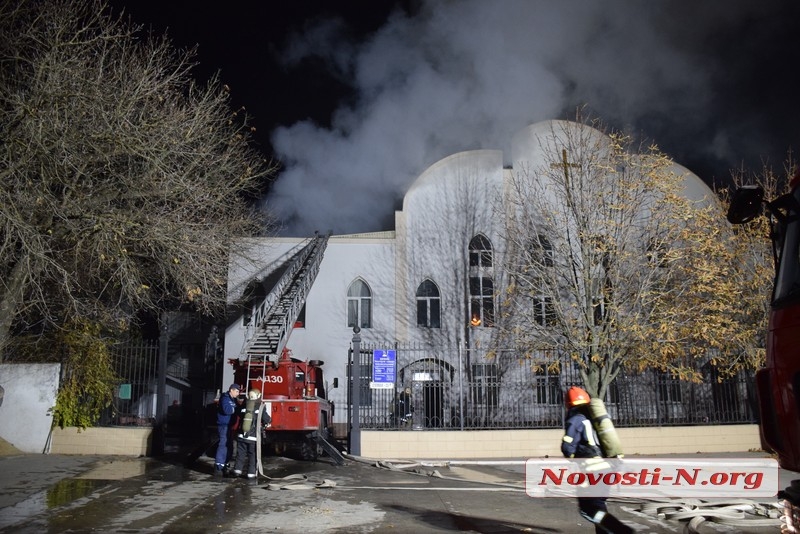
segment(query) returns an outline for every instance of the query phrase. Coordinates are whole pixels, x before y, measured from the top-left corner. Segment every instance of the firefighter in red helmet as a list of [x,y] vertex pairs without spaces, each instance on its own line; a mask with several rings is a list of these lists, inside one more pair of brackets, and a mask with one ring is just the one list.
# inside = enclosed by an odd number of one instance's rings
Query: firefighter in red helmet
[[[567,412],[565,422],[565,431],[561,445],[562,454],[568,458],[600,458],[604,456],[597,434],[592,424],[589,412],[590,396],[585,390],[574,385],[567,391],[565,401]],[[578,497],[578,503],[580,514],[594,524],[596,533],[632,533],[633,530],[608,513],[605,497]]]

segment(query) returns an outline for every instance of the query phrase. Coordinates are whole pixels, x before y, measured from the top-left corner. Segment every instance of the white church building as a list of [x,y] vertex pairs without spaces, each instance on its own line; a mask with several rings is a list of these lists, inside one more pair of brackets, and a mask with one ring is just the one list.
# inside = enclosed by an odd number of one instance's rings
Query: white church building
[[[589,127],[563,121],[545,121],[528,126],[514,137],[510,156],[499,150],[474,150],[453,154],[432,165],[419,175],[404,196],[402,208],[395,212],[394,231],[330,236],[316,281],[309,292],[304,311],[286,344],[295,359],[323,361],[328,397],[339,406],[347,406],[348,358],[355,326],[359,326],[362,348],[393,350],[398,347],[414,348],[397,354],[396,383],[389,393],[375,388],[362,403],[370,407],[381,401],[382,408],[371,411],[379,418],[389,411],[395,392],[411,386],[417,408],[437,420],[435,426],[463,425],[466,417],[464,403],[479,396],[514,413],[521,405],[536,406],[540,412],[512,418],[523,421],[533,418],[560,426],[560,379],[540,372],[543,383],[518,390],[506,390],[493,381],[498,372],[483,348],[490,346],[503,282],[503,193],[517,168],[536,168],[554,159],[543,152],[559,129]],[[265,277],[308,240],[303,238],[269,237],[246,240],[250,261],[232,258],[228,283],[232,298],[239,298],[235,289]],[[249,327],[240,318],[227,325],[224,342],[224,388],[234,376],[227,360],[242,358]],[[715,197],[712,191],[695,175],[676,164],[675,170],[684,176],[684,194],[697,199]],[[463,382],[465,366],[470,366],[472,383]],[[343,423],[345,410],[337,410],[336,423]]]

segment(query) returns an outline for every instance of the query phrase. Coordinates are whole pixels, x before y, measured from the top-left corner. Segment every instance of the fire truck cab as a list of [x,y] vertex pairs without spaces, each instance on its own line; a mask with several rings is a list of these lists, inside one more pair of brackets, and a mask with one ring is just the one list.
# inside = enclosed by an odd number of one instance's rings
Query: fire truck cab
[[[771,234],[775,263],[775,275],[766,342],[766,365],[756,373],[756,379],[759,404],[761,439],[764,448],[777,454],[780,467],[793,471],[800,471],[800,171],[790,182],[790,192],[774,200],[766,202],[761,187],[750,186],[738,189],[733,196],[728,213],[728,221],[735,224],[747,223],[765,211],[771,222]],[[800,481],[794,481],[791,487],[782,493],[787,505],[787,521],[797,526],[800,508]]]

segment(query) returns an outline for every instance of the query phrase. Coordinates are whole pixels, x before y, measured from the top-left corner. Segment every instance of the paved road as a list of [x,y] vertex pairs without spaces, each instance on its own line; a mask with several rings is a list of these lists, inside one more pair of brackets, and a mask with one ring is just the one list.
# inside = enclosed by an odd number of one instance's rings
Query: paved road
[[[85,457],[50,455],[17,455],[0,458],[0,532],[126,532],[155,533],[274,532],[290,534],[327,533],[430,533],[453,532],[494,533],[566,533],[593,532],[593,528],[579,516],[573,499],[531,499],[524,492],[524,467],[519,464],[421,466],[416,473],[411,469],[391,470],[365,462],[350,460],[342,467],[323,461],[312,463],[273,457],[265,461],[265,472],[271,479],[261,478],[257,483],[211,477],[212,460],[204,456],[188,467],[176,458]],[[683,533],[685,522],[662,520],[637,511],[642,502],[610,502],[610,508],[638,533]],[[700,532],[779,532],[777,519],[768,527],[701,526]]]

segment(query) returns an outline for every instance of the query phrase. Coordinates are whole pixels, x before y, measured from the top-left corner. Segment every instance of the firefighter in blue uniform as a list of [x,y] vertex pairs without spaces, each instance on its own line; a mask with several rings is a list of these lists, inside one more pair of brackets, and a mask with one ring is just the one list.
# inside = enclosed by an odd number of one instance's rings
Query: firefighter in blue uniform
[[235,414],[238,404],[237,400],[241,387],[237,384],[232,384],[226,392],[220,396],[217,414],[217,423],[219,440],[216,453],[214,475],[217,476],[222,476],[227,467],[230,460],[232,450],[230,446],[232,430],[232,425],[237,421]]
[[[566,400],[567,413],[565,423],[565,433],[562,439],[561,448],[562,454],[567,458],[600,458],[604,456],[601,444],[594,429],[588,412],[590,401],[588,393],[580,387],[573,386],[567,391]],[[578,497],[578,503],[580,514],[595,525],[595,534],[612,533],[621,534],[634,532],[631,528],[622,523],[608,512],[605,497]]]

